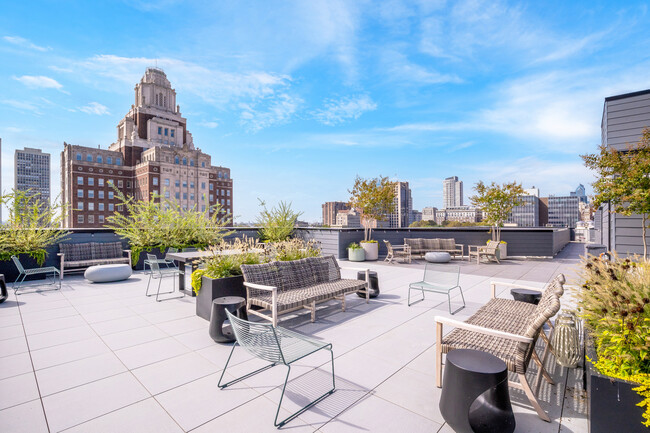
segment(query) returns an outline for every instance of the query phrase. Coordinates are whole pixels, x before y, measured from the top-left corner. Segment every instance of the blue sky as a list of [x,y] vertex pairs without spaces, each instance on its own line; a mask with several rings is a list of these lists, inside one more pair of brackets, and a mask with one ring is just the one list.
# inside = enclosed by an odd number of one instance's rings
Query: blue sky
[[571,1],[520,2],[484,1],[227,1],[177,2],[172,0],[108,2],[62,1],[4,2],[0,18],[0,126],[3,189],[13,186],[13,153],[16,147],[35,146],[51,153],[53,193],[60,192],[60,153],[64,143],[107,147],[116,138],[116,126],[133,102],[133,89],[147,66],[157,65],[167,72],[196,145],[213,156],[213,163],[231,168],[235,186],[234,203],[238,222],[254,220],[259,210],[257,197],[271,204],[290,200],[306,221],[320,221],[322,202],[347,199],[355,176],[372,177],[380,174],[411,182],[414,208],[442,205],[442,179],[456,174],[464,182],[466,199],[476,181],[519,181],[524,187],[539,186],[542,195],[566,193],[593,180],[578,156],[595,150],[600,141],[600,125],[604,97],[650,88],[650,58],[647,4],[634,2]]

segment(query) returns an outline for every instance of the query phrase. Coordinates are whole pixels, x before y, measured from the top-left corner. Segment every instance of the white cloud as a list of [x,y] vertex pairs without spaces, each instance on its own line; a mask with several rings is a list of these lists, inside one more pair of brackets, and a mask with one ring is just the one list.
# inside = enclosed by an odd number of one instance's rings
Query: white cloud
[[32,88],[54,88],[52,89],[62,90],[63,86],[57,81],[49,77],[43,76],[34,76],[24,75],[20,77],[12,77],[16,80],[20,82],[26,86]]
[[3,39],[8,42],[15,45],[34,50],[42,52],[48,51],[52,48],[39,46],[24,38],[16,36],[4,36]]
[[24,101],[8,100],[3,100],[0,102],[4,105],[12,107],[19,110],[32,112],[35,114],[41,114],[39,106],[33,103]]
[[338,100],[334,100],[330,99],[325,102],[325,108],[317,110],[312,113],[315,119],[324,124],[332,126],[339,124],[351,119],[358,119],[364,112],[376,110],[377,104],[367,95],[356,95],[342,98]]
[[110,112],[107,107],[97,102],[92,102],[82,107],[79,107],[79,110],[88,114],[100,115],[110,115]]
[[299,107],[304,101],[300,98],[283,93],[271,98],[268,98],[262,102],[247,104],[240,104],[241,111],[240,122],[249,132],[257,132],[271,126],[287,123],[297,111]]
[[439,72],[431,67],[423,66],[412,62],[403,54],[395,50],[385,50],[382,55],[382,62],[384,71],[391,80],[411,84],[426,85],[450,83],[461,83],[462,79],[455,74],[447,74]]
[[206,121],[202,122],[199,122],[199,126],[200,125],[207,128],[213,129],[218,127],[219,125],[219,123],[215,121]]

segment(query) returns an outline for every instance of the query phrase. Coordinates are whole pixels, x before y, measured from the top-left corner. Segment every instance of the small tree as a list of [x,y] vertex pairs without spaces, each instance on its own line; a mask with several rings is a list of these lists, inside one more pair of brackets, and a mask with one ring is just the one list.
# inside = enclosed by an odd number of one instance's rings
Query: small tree
[[260,205],[262,209],[256,223],[260,226],[259,234],[262,241],[279,242],[289,239],[295,229],[295,225],[298,218],[303,212],[294,212],[291,208],[291,203],[281,201],[275,206],[269,210],[264,201],[260,200]]
[[480,181],[475,186],[476,195],[469,198],[472,204],[482,209],[483,213],[483,220],[492,226],[492,239],[500,243],[501,228],[506,220],[508,219],[513,208],[519,204],[519,196],[523,195],[524,191],[521,184],[515,182],[505,183],[502,185],[492,182],[489,186]]
[[625,151],[618,151],[604,144],[599,147],[599,154],[589,154],[581,156],[586,166],[597,173],[598,179],[592,184],[595,193],[593,206],[597,207],[604,203],[609,202],[612,208],[610,212],[619,213],[627,216],[639,213],[642,217],[642,230],[643,252],[644,257],[648,257],[646,234],[650,209],[650,129],[646,128],[643,132],[641,139],[636,145],[629,146]]
[[378,178],[364,179],[357,176],[352,190],[347,191],[352,195],[349,202],[350,207],[360,209],[362,222],[364,229],[364,240],[368,242],[371,238],[371,233],[372,225],[374,221],[383,221],[387,215],[394,211],[395,186],[394,182],[389,181],[388,177],[379,176]]

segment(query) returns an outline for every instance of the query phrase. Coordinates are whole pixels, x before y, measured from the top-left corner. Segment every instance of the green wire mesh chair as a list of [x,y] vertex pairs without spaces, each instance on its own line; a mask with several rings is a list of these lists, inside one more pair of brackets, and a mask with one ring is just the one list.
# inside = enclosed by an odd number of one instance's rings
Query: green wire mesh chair
[[[160,294],[170,294],[176,292],[175,285],[176,279],[181,272],[176,268],[161,268],[158,260],[156,256],[152,254],[147,254],[147,261],[150,267],[149,279],[146,292],[146,297],[153,296],[153,293],[149,295],[149,288],[152,279],[159,279],[158,288],[156,294],[156,301],[159,302],[163,300],[175,299],[184,297],[185,293],[180,293],[180,296],[170,297],[162,299],[158,299]],[[173,287],[172,291],[160,293],[162,279],[167,276],[173,276]]]
[[[420,290],[423,298],[413,302],[414,303],[419,302],[424,300],[425,296],[424,292],[430,292],[447,294],[450,314],[454,314],[466,306],[461,286],[459,284],[460,270],[460,266],[444,265],[436,265],[428,262],[425,266],[423,280],[409,284],[408,297],[408,306],[412,306],[411,299],[411,290]],[[451,307],[450,292],[458,287],[463,301],[463,306],[452,312]]]
[[18,257],[13,254],[11,257],[19,273],[18,277],[16,279],[13,284],[14,293],[16,293],[24,281],[27,276],[42,274],[51,274],[52,281],[51,285],[55,285],[58,278],[58,289],[61,289],[61,284],[60,273],[58,269],[53,266],[38,268],[25,269],[22,265]]
[[[288,368],[275,418],[274,425],[279,428],[295,418],[305,411],[331,394],[335,391],[334,361],[333,357],[332,344],[319,341],[271,324],[250,322],[237,317],[225,310],[230,321],[236,339],[218,383],[220,389],[224,388],[280,364]],[[322,395],[281,421],[278,418],[291,370],[291,364],[322,349],[328,350],[331,356],[332,372],[332,389]],[[226,383],[222,384],[223,378],[237,344],[254,356],[270,363],[266,366]]]

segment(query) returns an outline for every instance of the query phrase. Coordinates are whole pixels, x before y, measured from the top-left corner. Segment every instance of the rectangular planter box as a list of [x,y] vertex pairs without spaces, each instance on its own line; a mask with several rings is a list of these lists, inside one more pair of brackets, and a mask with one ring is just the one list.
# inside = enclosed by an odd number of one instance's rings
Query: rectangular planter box
[[246,292],[243,283],[244,281],[243,276],[237,276],[218,279],[214,279],[203,276],[201,289],[200,289],[196,298],[196,315],[210,321],[212,301],[217,298],[227,296],[239,296],[246,299]]
[[[646,433],[650,430],[641,424],[644,420],[642,416],[644,409],[636,405],[643,399],[640,395],[632,389],[638,386],[637,384],[603,375],[598,372],[587,359],[585,365],[585,371],[589,404],[589,433],[610,433],[615,432],[638,433]],[[597,361],[597,356],[592,341],[585,333],[585,353],[592,360]]]

